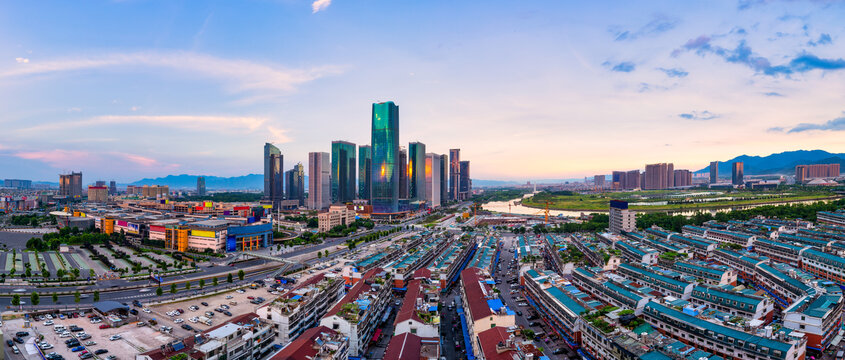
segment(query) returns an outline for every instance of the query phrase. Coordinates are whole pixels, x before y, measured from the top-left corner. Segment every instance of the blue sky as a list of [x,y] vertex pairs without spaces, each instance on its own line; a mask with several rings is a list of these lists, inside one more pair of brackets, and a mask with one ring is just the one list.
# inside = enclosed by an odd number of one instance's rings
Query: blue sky
[[297,0],[228,2],[132,1],[100,2],[5,2],[0,5],[0,115],[0,177],[56,181],[59,171],[83,170],[86,182],[109,178],[121,181],[180,173],[231,176],[261,172],[262,143],[270,140],[283,150],[286,169],[306,160],[309,151],[329,151],[332,139],[368,144],[371,102],[394,100],[400,107],[401,142],[422,141],[430,152],[445,153],[452,147],[462,147],[462,157],[471,160],[474,179],[566,178],[638,168],[653,162],[674,162],[677,168],[697,168],[741,154],[761,155],[788,150],[815,148],[845,153],[845,24],[845,3],[834,1],[752,1],[584,2]]

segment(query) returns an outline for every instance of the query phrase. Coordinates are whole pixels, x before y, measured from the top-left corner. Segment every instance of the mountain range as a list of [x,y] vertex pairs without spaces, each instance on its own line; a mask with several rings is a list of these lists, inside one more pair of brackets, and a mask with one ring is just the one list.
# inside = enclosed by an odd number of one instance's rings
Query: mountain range
[[[720,161],[719,166],[719,172],[724,178],[725,174],[731,174],[733,162],[743,162],[744,175],[780,174],[795,174],[795,165],[814,164],[828,164],[837,163],[841,166],[845,167],[845,153],[831,153],[821,150],[799,150],[795,151],[789,151],[773,154],[766,156],[757,156],[741,155],[725,161]],[[694,172],[697,173],[709,173],[711,167],[709,166]]]

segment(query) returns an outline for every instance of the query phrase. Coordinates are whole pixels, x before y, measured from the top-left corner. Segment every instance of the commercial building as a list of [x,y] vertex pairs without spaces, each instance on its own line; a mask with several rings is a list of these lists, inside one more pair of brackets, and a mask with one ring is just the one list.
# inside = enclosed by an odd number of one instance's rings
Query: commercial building
[[674,183],[674,165],[671,163],[659,163],[657,164],[647,164],[645,167],[645,182],[642,187],[644,190],[667,189],[675,186]]
[[744,181],[744,162],[733,162],[732,165],[732,185],[743,185]]
[[206,180],[204,176],[199,176],[198,175],[197,180],[196,192],[198,196],[205,196],[206,194]]
[[408,199],[412,202],[422,202],[427,199],[426,186],[426,159],[425,144],[418,142],[409,143],[407,172],[408,178]]
[[320,321],[320,325],[326,327],[344,335],[349,338],[349,356],[359,357],[364,355],[371,341],[378,338],[380,334],[379,326],[387,320],[385,311],[390,301],[390,286],[385,285],[391,280],[389,275],[379,268],[374,268],[364,274],[362,279],[354,284],[340,301],[334,305]]
[[719,161],[711,161],[709,167],[709,174],[710,172],[709,182],[710,184],[714,184],[718,182],[719,172]]
[[269,303],[258,308],[256,312],[260,317],[274,324],[277,331],[277,343],[285,345],[295,340],[308,329],[317,325],[322,317],[327,311],[343,294],[343,280],[333,273],[321,273],[315,275]]
[[77,198],[82,197],[82,172],[73,172],[69,174],[60,174],[60,184],[59,195],[68,197],[73,198]]
[[840,164],[824,164],[802,165],[797,165],[795,169],[795,179],[796,183],[802,183],[808,180],[818,178],[837,178],[840,174]]
[[331,203],[331,171],[330,154],[325,152],[311,152],[309,155],[309,183],[308,189],[309,193],[308,200],[308,208],[318,210],[327,209]]
[[332,141],[332,155],[331,166],[332,170],[331,177],[331,199],[332,203],[345,203],[350,202],[355,199],[357,190],[356,187],[356,168],[357,164],[356,155],[356,145],[350,142],[344,141]]
[[371,136],[372,156],[372,170],[370,174],[371,184],[371,202],[373,213],[380,214],[399,213],[399,177],[400,173],[399,146],[399,117],[398,106],[390,101],[382,103],[374,103],[372,107],[372,132]]
[[441,206],[449,201],[449,158],[447,154],[442,154],[440,162],[440,198]]
[[348,349],[349,339],[344,335],[323,326],[317,326],[307,330],[297,339],[283,348],[277,353],[270,358],[270,360],[345,360],[349,358]]
[[399,153],[399,199],[402,200],[402,199],[407,200],[408,198],[409,183],[408,170],[408,153],[406,149],[402,146]]
[[426,153],[425,168],[425,188],[426,202],[430,208],[436,208],[441,205],[441,201],[446,201],[440,197],[442,193],[441,184],[443,177],[441,172],[443,168],[441,163],[443,160],[442,156],[434,153]]
[[31,180],[9,179],[4,179],[3,187],[8,188],[22,190],[32,189],[32,184]]
[[318,214],[318,232],[328,232],[336,226],[343,225],[349,225],[355,221],[356,212],[354,210],[348,209],[346,205],[331,205],[327,211]]
[[167,197],[169,194],[169,187],[165,185],[148,185],[138,186],[128,185],[127,188],[127,194],[134,195],[145,198],[154,198]]
[[117,194],[117,190],[116,181],[113,180],[109,182],[109,194],[112,195]]
[[449,200],[455,201],[458,200],[459,195],[460,191],[461,173],[460,168],[460,149],[450,149],[449,152],[450,169],[449,170],[450,175],[449,184]]
[[104,203],[108,202],[108,195],[109,197],[108,187],[104,186],[88,186],[88,190],[87,195],[89,202],[93,202]]
[[371,191],[372,156],[372,148],[368,145],[360,145],[358,148],[358,198],[365,200],[370,201]]
[[283,156],[277,147],[269,143],[265,143],[264,148],[264,196],[263,200],[272,204],[274,208],[278,208],[284,197],[283,188]]
[[285,192],[287,200],[293,200],[297,202],[299,206],[305,206],[305,194],[304,171],[304,167],[301,163],[297,163],[293,168],[285,173]]
[[459,186],[460,193],[459,200],[468,200],[472,190],[472,181],[470,175],[470,161],[460,161],[459,168],[460,166],[460,188]]
[[251,250],[268,247],[272,242],[272,224],[268,222],[251,222],[235,219],[225,219],[192,221],[188,220],[173,219],[154,221],[147,225],[142,223],[117,219],[112,219],[107,217],[102,219],[102,229],[106,233],[123,231],[128,234],[146,232],[151,240],[163,241],[165,248],[183,252],[189,250],[203,253],[206,249],[218,253]]
[[636,222],[635,213],[628,209],[628,202],[617,200],[610,200],[609,221],[609,230],[613,233],[620,233],[624,231],[632,231],[636,230]]

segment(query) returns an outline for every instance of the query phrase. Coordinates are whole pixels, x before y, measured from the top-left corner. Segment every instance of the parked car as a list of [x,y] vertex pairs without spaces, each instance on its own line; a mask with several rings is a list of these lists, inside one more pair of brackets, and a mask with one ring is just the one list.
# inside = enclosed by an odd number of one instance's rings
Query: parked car
[[207,307],[208,306],[210,305],[206,302],[201,302],[202,305]]
[[18,333],[17,331],[15,335],[18,337],[25,337],[29,336],[29,333],[25,331],[19,331]]
[[106,349],[99,349],[94,352],[95,355],[99,355],[103,354],[108,353],[108,350]]
[[118,340],[122,338],[122,336],[118,334],[116,334],[109,337],[110,342],[111,341],[115,341]]
[[103,324],[99,326],[99,329],[107,329],[111,327],[109,324]]
[[231,312],[227,310],[228,311],[225,311],[222,313],[228,316],[233,316]]
[[14,346],[14,342],[11,340],[6,340],[6,344],[10,347]]
[[25,342],[22,338],[18,337],[16,337],[15,336],[14,341],[20,344],[23,344]]
[[71,349],[72,352],[77,352],[81,351],[85,349],[84,346],[76,346]]
[[146,313],[151,313],[151,310],[148,308],[144,308],[142,311]]
[[190,331],[194,331],[193,330],[192,326],[191,326],[187,324],[183,324],[181,327],[186,330]]
[[84,359],[83,360],[92,358],[93,356],[92,354],[88,353],[86,354],[85,354],[81,356],[80,355],[80,359]]

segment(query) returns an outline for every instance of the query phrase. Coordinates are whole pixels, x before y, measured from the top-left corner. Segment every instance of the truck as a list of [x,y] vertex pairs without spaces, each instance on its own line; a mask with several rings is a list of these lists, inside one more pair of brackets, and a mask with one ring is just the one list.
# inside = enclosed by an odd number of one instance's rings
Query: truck
[[200,316],[199,318],[198,316],[198,321],[207,325],[210,326],[212,325],[212,320],[205,316]]

